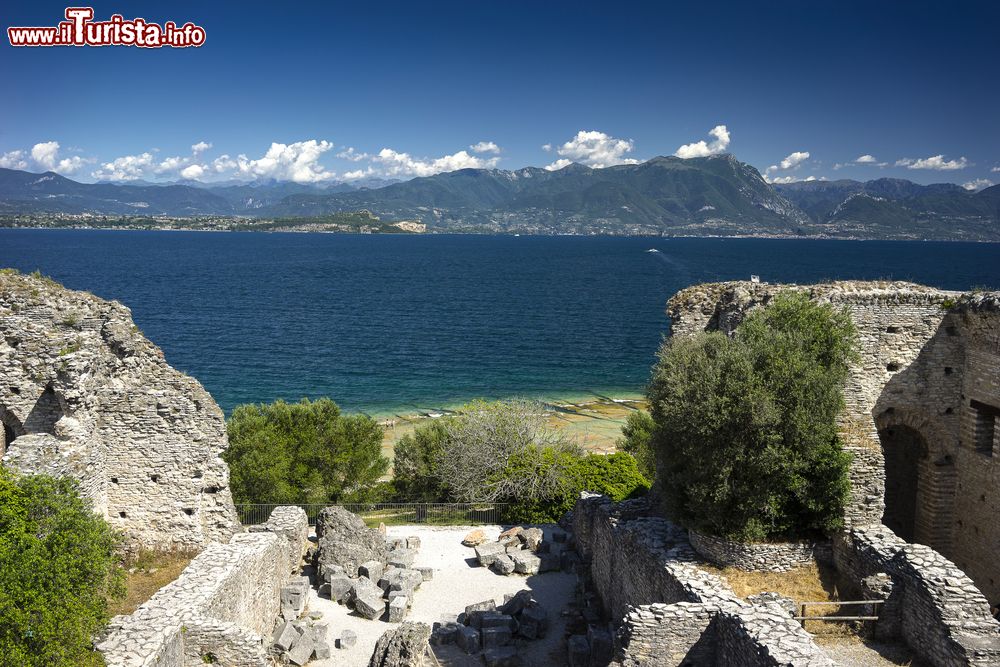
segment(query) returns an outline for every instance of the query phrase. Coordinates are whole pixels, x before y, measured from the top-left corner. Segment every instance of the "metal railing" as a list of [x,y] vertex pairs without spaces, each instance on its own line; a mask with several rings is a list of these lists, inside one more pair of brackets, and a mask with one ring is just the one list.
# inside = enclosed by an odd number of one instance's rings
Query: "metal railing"
[[[319,511],[330,506],[340,506],[361,517],[368,526],[376,527],[381,523],[388,525],[426,524],[431,525],[473,525],[501,523],[508,503],[331,503],[327,504],[297,504],[306,511],[310,526],[315,524]],[[255,525],[265,523],[275,507],[288,504],[276,503],[236,504],[238,516],[243,525]]]
[[[834,622],[875,621],[879,620],[878,611],[878,606],[884,604],[885,600],[861,600],[859,601],[836,601],[814,602],[796,602],[799,615],[792,617],[801,623],[804,629],[807,621]],[[869,615],[860,615],[850,616],[834,614],[822,615],[807,615],[808,607],[829,607],[856,606],[863,605],[869,607],[861,612]]]

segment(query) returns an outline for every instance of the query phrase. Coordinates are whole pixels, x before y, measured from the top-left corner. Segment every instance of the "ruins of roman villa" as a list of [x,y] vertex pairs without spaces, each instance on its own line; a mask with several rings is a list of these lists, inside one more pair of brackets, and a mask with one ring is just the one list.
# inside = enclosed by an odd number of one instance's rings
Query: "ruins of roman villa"
[[[328,508],[317,519],[314,536],[302,508],[278,507],[263,525],[241,526],[228,487],[228,469],[219,454],[228,446],[223,412],[198,381],[169,367],[159,349],[137,330],[127,307],[28,276],[0,274],[0,420],[3,424],[3,465],[22,472],[73,476],[98,511],[137,548],[200,550],[187,569],[129,616],[116,617],[97,645],[111,667],[189,667],[208,663],[244,667],[278,664],[382,665],[486,664],[819,666],[837,664],[796,617],[800,602],[765,593],[744,599],[702,563],[776,572],[817,560],[832,566],[863,606],[851,612],[878,618],[864,626],[872,638],[905,645],[919,663],[942,667],[1000,664],[1000,628],[990,609],[1000,598],[1000,293],[955,293],[901,282],[841,282],[804,286],[735,282],[693,286],[674,295],[667,307],[674,337],[706,330],[732,332],[746,314],[785,289],[804,290],[814,299],[847,308],[859,332],[861,359],[851,371],[840,431],[852,458],[851,491],[843,530],[818,543],[744,545],[686,531],[657,514],[654,497],[618,502],[586,494],[559,526],[487,528],[417,533],[412,526],[375,530],[341,508]],[[423,597],[434,602],[435,620],[416,623]],[[560,590],[564,605],[552,604],[552,590]],[[72,315],[76,327],[58,326]]]

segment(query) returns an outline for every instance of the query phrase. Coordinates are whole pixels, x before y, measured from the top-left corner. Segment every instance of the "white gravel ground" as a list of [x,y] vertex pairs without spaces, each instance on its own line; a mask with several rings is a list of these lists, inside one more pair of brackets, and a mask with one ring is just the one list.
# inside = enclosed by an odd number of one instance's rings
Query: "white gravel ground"
[[[531,589],[536,599],[548,609],[550,625],[546,638],[521,644],[519,651],[524,667],[561,665],[565,663],[564,636],[565,620],[560,614],[572,598],[575,585],[575,575],[557,572],[528,576],[516,574],[502,576],[476,564],[474,550],[461,545],[461,540],[473,527],[442,527],[400,526],[387,528],[388,537],[418,536],[422,541],[414,566],[434,567],[434,578],[421,584],[406,620],[422,622],[432,625],[444,615],[462,613],[467,605],[493,598],[498,604],[503,602],[504,594],[512,594],[523,589]],[[366,667],[378,638],[386,631],[397,626],[380,620],[370,621],[351,612],[349,608],[318,596],[315,587],[310,592],[306,611],[319,611],[324,615],[320,622],[329,623],[328,641],[331,647],[331,659],[310,662],[310,667]],[[443,667],[481,667],[483,661],[477,656],[466,656],[454,646],[436,648],[436,654]],[[358,642],[352,649],[335,649],[335,640],[345,628],[357,632]],[[478,526],[492,539],[502,531],[500,526]]]

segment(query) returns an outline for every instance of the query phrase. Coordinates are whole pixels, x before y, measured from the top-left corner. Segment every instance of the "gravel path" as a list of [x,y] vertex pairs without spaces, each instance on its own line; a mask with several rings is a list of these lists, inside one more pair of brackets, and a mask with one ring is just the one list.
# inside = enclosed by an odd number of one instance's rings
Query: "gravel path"
[[902,643],[895,643],[864,641],[854,637],[836,638],[829,637],[817,639],[817,644],[835,663],[844,667],[895,667],[899,666],[918,667],[930,667],[921,662],[915,661],[911,650]]
[[[529,576],[519,575],[500,576],[476,563],[474,550],[461,545],[461,540],[473,527],[433,527],[402,526],[387,528],[388,537],[418,536],[422,542],[414,565],[434,567],[434,578],[421,584],[406,620],[422,622],[432,625],[444,615],[462,613],[467,605],[493,598],[499,605],[505,596],[526,588],[532,590],[535,598],[548,609],[550,625],[546,638],[521,644],[520,653],[524,667],[558,665],[564,662],[563,636],[566,621],[560,614],[572,598],[575,586],[575,575],[557,572]],[[310,592],[306,610],[322,612],[321,621],[329,624],[328,640],[331,646],[331,659],[310,662],[311,667],[366,667],[376,642],[383,633],[396,625],[379,620],[371,621],[356,615],[346,607],[318,596],[314,587]],[[437,656],[443,667],[482,667],[481,658],[463,655],[456,647],[438,647]],[[357,632],[358,642],[352,649],[335,649],[335,640],[345,628]],[[489,537],[498,536],[502,529],[498,526],[480,526]]]

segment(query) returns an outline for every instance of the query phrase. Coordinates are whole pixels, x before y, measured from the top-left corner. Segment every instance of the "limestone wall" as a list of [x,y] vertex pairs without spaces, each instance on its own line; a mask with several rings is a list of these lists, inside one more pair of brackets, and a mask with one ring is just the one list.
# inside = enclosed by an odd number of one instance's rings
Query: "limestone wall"
[[76,477],[97,510],[135,546],[159,548],[198,548],[212,541],[225,541],[240,528],[229,490],[228,469],[220,455],[228,444],[223,412],[198,382],[168,366],[161,351],[140,333],[126,307],[85,293],[68,290],[46,279],[0,271],[0,413],[3,465],[23,471]]
[[113,618],[109,634],[98,645],[109,667],[196,667],[213,658],[220,664],[232,667],[264,667],[269,664],[266,653],[265,639],[269,639],[280,610],[280,590],[300,564],[307,543],[308,523],[305,511],[297,507],[278,507],[260,532],[236,534],[227,544],[211,544],[188,565],[178,579],[164,587],[130,616]]

